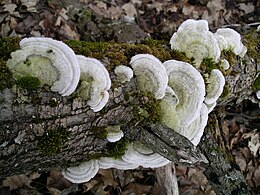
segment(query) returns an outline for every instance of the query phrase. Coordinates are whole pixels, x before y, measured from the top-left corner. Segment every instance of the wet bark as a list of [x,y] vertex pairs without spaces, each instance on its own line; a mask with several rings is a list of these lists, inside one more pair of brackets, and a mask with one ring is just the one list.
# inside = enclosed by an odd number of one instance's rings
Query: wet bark
[[[190,166],[195,166],[205,169],[205,174],[218,194],[230,194],[237,190],[243,190],[247,191],[245,182],[239,170],[230,163],[223,152],[212,152],[214,148],[218,147],[215,134],[220,131],[219,120],[225,116],[224,108],[228,105],[233,105],[239,103],[244,99],[249,98],[255,101],[252,85],[257,75],[257,61],[247,55],[244,60],[238,58],[234,67],[236,70],[236,75],[229,74],[226,78],[229,89],[228,95],[220,99],[219,104],[222,112],[216,112],[216,115],[210,115],[210,120],[213,124],[206,127],[205,133],[199,147],[195,148],[186,138],[159,124],[152,124],[142,120],[138,121],[136,117],[136,106],[131,105],[141,105],[143,100],[134,96],[128,95],[138,90],[134,79],[124,85],[116,82],[115,75],[110,71],[112,82],[117,83],[109,91],[110,97],[109,102],[101,112],[94,113],[85,102],[75,94],[68,97],[63,97],[56,93],[51,92],[49,88],[45,86],[39,89],[32,91],[28,91],[20,88],[4,89],[0,94],[0,179],[16,174],[27,173],[34,171],[47,171],[54,168],[61,169],[68,167],[98,156],[108,154],[108,142],[105,138],[101,138],[98,134],[97,130],[101,130],[109,125],[120,125],[127,139],[131,141],[138,140],[151,147],[155,151],[176,163],[180,163]],[[44,146],[45,151],[40,147],[44,136],[47,139],[51,131],[65,131],[69,134],[66,138],[54,139],[49,142],[51,151],[54,147],[55,153],[48,152],[48,145]],[[62,145],[54,146],[55,142],[60,142]]]

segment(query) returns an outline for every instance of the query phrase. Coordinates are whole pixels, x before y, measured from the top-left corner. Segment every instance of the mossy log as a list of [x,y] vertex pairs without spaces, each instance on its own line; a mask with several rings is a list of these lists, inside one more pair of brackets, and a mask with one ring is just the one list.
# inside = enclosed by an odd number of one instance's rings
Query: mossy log
[[[171,50],[164,42],[149,40],[142,44],[133,45],[129,44],[105,43],[91,43],[76,41],[65,41],[76,53],[101,60],[109,71],[112,81],[112,86],[109,92],[110,96],[108,104],[99,112],[94,113],[80,97],[75,93],[67,97],[63,97],[56,93],[51,92],[49,86],[33,89],[24,89],[14,80],[5,63],[10,57],[10,53],[19,48],[19,38],[0,38],[0,45],[0,164],[0,179],[16,174],[27,173],[35,171],[47,171],[54,168],[61,169],[78,164],[83,161],[104,156],[110,156],[119,157],[123,152],[128,141],[138,140],[147,145],[152,146],[153,150],[173,161],[191,166],[204,167],[206,174],[217,194],[230,194],[235,190],[240,190],[246,185],[240,172],[233,167],[227,157],[225,150],[213,150],[218,147],[214,138],[215,132],[222,128],[217,125],[220,119],[225,116],[223,109],[227,105],[239,103],[246,98],[254,99],[254,82],[258,76],[257,61],[253,50],[243,59],[237,58],[231,54],[226,54],[232,66],[230,70],[225,72],[227,83],[226,92],[219,101],[219,109],[222,110],[221,115],[217,108],[214,114],[210,115],[210,124],[206,127],[205,134],[198,148],[194,148],[186,138],[157,123],[160,116],[156,102],[149,94],[144,95],[139,93],[134,79],[124,85],[118,82],[113,71],[116,66],[121,64],[128,65],[132,56],[141,53],[150,53],[162,60],[175,59],[192,63],[184,54]],[[105,139],[106,133],[105,128],[110,125],[119,125],[124,132],[125,138],[119,142],[112,144]],[[209,71],[206,63],[202,74]],[[236,175],[235,181],[230,175]],[[144,110],[146,115],[139,111]]]

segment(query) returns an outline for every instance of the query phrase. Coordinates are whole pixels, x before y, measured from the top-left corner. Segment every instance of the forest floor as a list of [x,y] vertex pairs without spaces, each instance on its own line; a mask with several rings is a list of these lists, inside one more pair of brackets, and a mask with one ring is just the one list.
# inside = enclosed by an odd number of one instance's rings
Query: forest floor
[[[36,36],[45,36],[60,40],[69,39],[88,41],[110,41],[132,43],[139,43],[148,38],[169,40],[171,36],[182,22],[189,18],[207,20],[212,31],[219,27],[226,26],[237,28],[246,24],[257,27],[260,20],[260,1],[254,0],[186,0],[182,1],[158,0],[103,0],[98,1],[86,0],[77,1],[71,0],[0,0],[0,36],[17,36],[21,37]],[[141,167],[135,170],[124,171],[113,169],[101,170],[91,181],[81,184],[73,184],[62,177],[60,171],[54,170],[47,173],[40,172],[14,176],[6,178],[1,185],[0,195],[11,194],[23,195],[28,194],[40,195],[45,194],[55,195],[64,194],[98,194],[102,195],[117,194],[162,194],[161,186],[157,184],[155,169],[145,169]],[[246,100],[240,105],[228,108],[228,114],[223,122],[225,145],[233,156],[235,162],[244,174],[247,183],[253,194],[260,194],[260,131],[260,113],[258,105]],[[175,165],[176,175],[180,194],[215,194],[202,172],[196,169],[183,166]],[[258,142],[255,148],[248,147],[254,142]]]

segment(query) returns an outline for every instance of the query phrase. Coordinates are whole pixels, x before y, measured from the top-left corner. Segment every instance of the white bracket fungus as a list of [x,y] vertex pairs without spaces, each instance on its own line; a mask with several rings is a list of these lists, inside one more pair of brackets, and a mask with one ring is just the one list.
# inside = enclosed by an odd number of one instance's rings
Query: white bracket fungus
[[222,59],[221,61],[220,59],[220,65],[224,70],[228,70],[230,68],[230,64],[229,63],[226,59]]
[[201,108],[200,115],[196,120],[195,119],[192,123],[188,128],[187,131],[183,131],[186,132],[186,135],[183,136],[187,137],[193,144],[193,145],[197,146],[198,144],[199,143],[204,131],[205,126],[206,127],[208,119],[208,109],[206,105],[204,104],[203,103]]
[[153,152],[153,151],[142,144],[138,142],[134,142],[129,145],[127,150],[123,156],[122,157],[123,161],[134,164],[139,165],[145,168],[157,168],[163,166],[164,166],[170,162],[170,161],[157,153]]
[[109,142],[116,142],[120,140],[124,135],[123,131],[121,129],[120,131],[120,126],[109,126],[104,129],[107,131],[107,137],[106,137]]
[[82,82],[80,87],[79,88],[79,93],[81,97],[85,100],[88,100],[87,103],[95,113],[99,111],[105,106],[108,101],[109,97],[109,93],[106,91],[110,89],[111,85],[111,80],[109,76],[109,74],[107,70],[101,62],[96,59],[92,58],[84,57],[86,56],[77,55],[77,58],[79,62],[80,66],[81,73],[80,75],[80,79]]
[[220,56],[220,49],[217,40],[213,34],[209,30],[208,26],[208,22],[205,20],[197,20],[189,19],[185,21],[179,26],[179,27],[176,33],[174,33],[170,40],[171,48],[175,50],[178,50],[185,53],[188,58],[194,58],[196,67],[199,67],[204,58],[212,58],[217,63]]
[[232,29],[228,28],[222,28],[217,30],[215,34],[215,35],[220,36],[221,36],[226,40],[227,44],[225,47],[221,47],[227,50],[230,50],[241,57],[243,57],[247,51],[247,48],[242,44],[241,39],[241,35],[239,33]]
[[129,82],[132,77],[133,77],[133,73],[132,69],[126,66],[122,65],[118,66],[117,66],[114,71],[117,76],[118,80],[122,83]]
[[[169,60],[164,63],[168,76],[169,82],[168,84],[174,92],[178,100],[171,111],[171,113],[167,116],[172,116],[171,119],[164,118],[164,114],[162,120],[163,121],[167,121],[165,125],[177,131],[182,126],[189,126],[195,119],[199,117],[202,104],[204,100],[205,92],[205,86],[203,78],[197,70],[191,65],[187,63],[179,61],[173,60]],[[163,106],[162,110],[167,109],[169,112],[169,108],[164,108]]]
[[44,84],[52,85],[51,90],[59,93],[64,96],[67,96],[74,92],[76,88],[79,81],[80,73],[80,69],[77,58],[72,49],[62,42],[50,38],[36,37],[30,38],[25,38],[20,41],[21,50],[16,51],[11,54],[12,58],[7,62],[9,69],[13,72],[15,77],[30,76],[34,76],[38,78]]
[[207,93],[204,101],[207,105],[211,105],[215,102],[216,102],[218,98],[219,98],[223,91],[225,83],[225,78],[220,70],[216,69],[213,69],[211,72],[207,82],[208,83],[206,86],[206,93]]
[[103,169],[107,169],[114,168],[124,170],[134,169],[140,166],[137,164],[130,163],[125,161],[121,159],[116,159],[107,157],[103,157],[99,159],[100,168]]
[[62,175],[67,179],[73,183],[83,183],[88,181],[94,177],[97,173],[99,169],[99,161],[97,160],[92,160],[84,162],[78,166],[68,168],[62,171]]
[[167,74],[165,68],[159,59],[149,54],[139,54],[132,57],[130,63],[131,67],[132,67],[137,78],[137,80],[139,87],[142,91],[146,91],[151,92],[154,94],[156,99],[161,99],[164,97],[167,86],[168,80]]

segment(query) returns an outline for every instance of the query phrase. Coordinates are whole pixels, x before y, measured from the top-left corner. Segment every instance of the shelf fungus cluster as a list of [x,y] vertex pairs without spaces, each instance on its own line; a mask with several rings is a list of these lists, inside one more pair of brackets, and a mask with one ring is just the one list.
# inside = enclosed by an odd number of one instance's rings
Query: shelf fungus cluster
[[[150,54],[139,54],[132,56],[128,66],[120,65],[115,68],[114,72],[116,80],[123,84],[135,79],[138,89],[142,92],[152,94],[159,103],[160,113],[161,115],[158,121],[168,127],[189,139],[196,147],[199,143],[208,119],[208,115],[216,105],[218,99],[224,90],[225,80],[222,71],[229,69],[229,64],[227,60],[221,58],[221,51],[230,51],[243,58],[247,50],[241,41],[241,36],[236,31],[226,28],[219,29],[214,33],[210,32],[207,21],[203,20],[195,20],[189,19],[182,23],[170,40],[171,49],[180,51],[185,53],[187,57],[191,59],[193,64],[172,59],[162,62],[157,58]],[[74,54],[73,50],[63,43],[49,38],[26,38],[20,41],[21,49],[12,53],[7,65],[13,74],[14,78],[18,79],[24,76],[31,76],[39,78],[42,85],[50,85],[52,91],[57,92],[63,96],[67,96],[71,94],[75,91],[90,107],[95,112],[100,111],[108,102],[111,83],[110,75],[104,65],[96,59]],[[78,166],[65,169],[62,173],[70,182],[79,183],[86,182],[96,175],[99,169],[115,168],[122,169],[133,169],[139,166],[155,168],[165,165],[170,161],[143,145],[137,142],[131,142],[126,151],[120,159],[116,159],[108,157],[102,157],[99,159],[87,161]],[[106,127],[107,135],[107,141],[112,142],[116,142],[122,138],[124,134],[120,127],[115,125]],[[220,69],[211,67],[204,73],[200,67],[204,59],[210,59]]]
[[181,24],[178,29],[176,33],[174,33],[170,40],[171,48],[175,50],[178,50],[185,53],[188,58],[194,59],[194,64],[195,62],[196,67],[199,67],[204,58],[211,58],[215,63],[219,62],[221,51],[231,51],[235,54],[243,57],[247,51],[247,48],[242,44],[241,39],[241,35],[234,30],[229,28],[223,28],[217,29],[216,33],[209,32],[208,22],[205,20],[198,20],[188,19]]
[[82,183],[88,181],[95,176],[99,169],[105,169],[114,168],[124,170],[134,169],[140,166],[147,168],[157,168],[165,165],[169,163],[169,160],[154,152],[150,149],[138,142],[134,142],[129,145],[125,153],[121,158],[117,159],[109,157],[101,157],[100,159],[92,160],[84,162],[77,166],[68,168],[62,171],[62,174],[65,178],[74,183]]
[[38,37],[34,37],[30,38],[25,38],[20,41],[20,47],[21,49],[11,53],[11,59],[7,60],[7,65],[11,72],[12,72],[15,79],[26,77],[26,76],[35,77],[39,79],[42,86],[48,84],[53,92],[57,92],[63,96],[68,96],[75,92],[77,87],[78,87],[77,93],[82,97],[82,99],[87,101],[87,103],[94,112],[98,112],[105,106],[108,101],[109,97],[108,91],[111,86],[111,80],[108,72],[104,65],[99,61],[97,59],[89,58],[80,55],[76,55],[72,49],[64,43],[50,38]]

